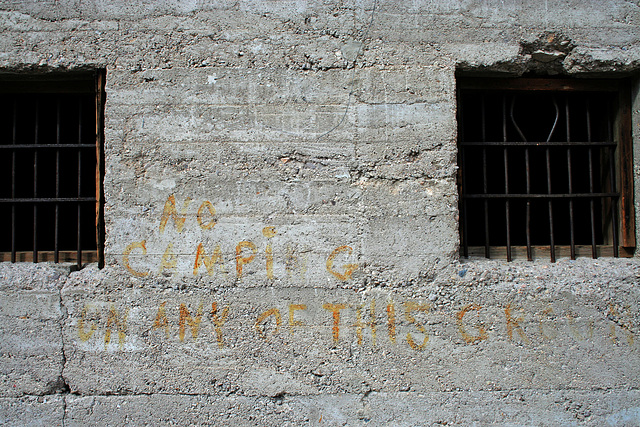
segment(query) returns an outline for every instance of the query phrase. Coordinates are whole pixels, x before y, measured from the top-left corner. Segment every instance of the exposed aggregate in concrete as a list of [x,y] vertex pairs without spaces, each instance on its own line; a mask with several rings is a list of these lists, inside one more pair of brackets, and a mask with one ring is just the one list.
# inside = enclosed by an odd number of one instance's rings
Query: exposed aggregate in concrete
[[[591,77],[636,75],[640,67],[640,4],[636,1],[543,2],[479,1],[396,2],[380,1],[97,2],[19,0],[0,4],[0,69],[21,72],[107,68],[105,119],[106,267],[0,263],[0,420],[7,425],[613,425],[640,424],[638,333],[640,325],[639,258],[517,261],[458,259],[456,73],[499,75],[546,74]],[[210,256],[218,244],[222,261],[211,275],[194,257],[200,243]],[[239,243],[255,243],[256,257],[238,272]],[[162,228],[162,214],[173,195],[177,214]],[[213,208],[205,219],[216,225],[206,229],[198,212],[208,201]],[[638,137],[640,106],[635,88],[634,137]]]

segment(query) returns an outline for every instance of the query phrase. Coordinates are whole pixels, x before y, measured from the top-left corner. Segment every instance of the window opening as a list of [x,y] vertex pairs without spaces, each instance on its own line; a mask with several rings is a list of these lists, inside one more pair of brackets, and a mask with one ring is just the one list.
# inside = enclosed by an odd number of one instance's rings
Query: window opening
[[103,137],[104,72],[31,75],[0,74],[0,183],[0,190],[0,261],[31,261],[76,262],[79,268],[83,262],[98,262],[102,268],[104,235],[103,214],[102,166],[103,160],[102,141]]
[[630,255],[635,245],[633,214],[630,108],[629,92],[625,82],[610,80],[522,79],[460,79],[459,84],[459,164],[461,252],[463,256],[503,257],[509,260],[518,257],[534,258],[548,255],[553,263],[560,256],[624,256]]

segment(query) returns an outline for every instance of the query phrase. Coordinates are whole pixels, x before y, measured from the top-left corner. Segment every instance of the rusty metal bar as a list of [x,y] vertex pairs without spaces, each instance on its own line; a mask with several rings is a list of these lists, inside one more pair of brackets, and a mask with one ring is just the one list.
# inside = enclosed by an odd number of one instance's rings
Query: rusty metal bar
[[[0,204],[11,217],[6,224],[11,226],[10,237],[10,254],[6,252],[6,259],[13,262],[25,260],[24,250],[28,252],[27,258],[35,262],[46,260],[60,262],[68,259],[66,244],[68,235],[73,243],[73,232],[77,225],[76,248],[71,248],[80,267],[85,252],[93,247],[87,245],[85,234],[95,231],[97,236],[97,245],[102,252],[100,240],[104,234],[101,203],[102,197],[101,180],[102,170],[97,169],[102,161],[102,112],[104,97],[104,71],[93,72],[94,100],[87,95],[77,95],[67,99],[60,96],[43,95],[46,93],[66,93],[66,91],[27,91],[34,94],[23,100],[17,94],[3,98],[12,112],[5,130],[13,132],[10,141],[0,146],[0,155],[11,161],[11,188],[5,198],[0,199]],[[88,177],[89,169],[94,168],[93,152],[98,158],[95,166],[95,194],[82,198],[83,192],[87,193],[87,182],[81,182]],[[96,215],[96,230],[90,230],[90,221],[86,221],[89,210],[85,203],[94,203]],[[64,190],[69,186],[67,179],[73,180],[77,172],[77,194],[71,197]],[[77,171],[67,167],[65,159],[77,157]],[[64,208],[65,204],[77,211],[77,217],[69,216]],[[66,121],[66,114],[77,117],[77,126]],[[87,131],[95,126],[96,136],[94,142]],[[71,139],[67,135],[67,131],[71,131]],[[98,87],[102,93],[97,96]],[[26,237],[20,234],[26,230]],[[30,215],[33,222],[29,225]],[[92,117],[94,107],[96,115]]]
[[[505,199],[505,212],[506,218],[505,222],[506,226],[506,248],[507,262],[512,260],[510,232],[510,212],[509,199]],[[507,142],[507,132],[506,109],[506,95],[503,95],[502,102],[502,119],[503,140]],[[508,160],[508,152],[506,146],[503,151],[503,157],[505,173],[505,194],[509,194]]]
[[105,90],[106,69],[96,71],[94,84],[95,92],[95,133],[96,137],[95,142],[96,163],[95,186],[96,212],[96,249],[99,269],[104,267],[104,239],[105,235],[104,218],[104,191],[102,185],[104,174],[104,103],[106,95]]
[[[550,245],[550,254],[551,262],[556,262],[555,249],[554,233],[553,216],[553,210],[551,197],[548,202],[549,223]],[[552,190],[551,185],[551,175],[550,168],[551,170],[550,159],[550,155],[548,147],[545,151],[546,161],[547,182],[547,186],[548,194],[550,195]]]
[[[531,232],[531,198],[527,196],[526,203],[526,233],[527,259],[532,262],[533,259],[532,255]],[[526,194],[529,195],[531,191],[530,172],[530,162],[529,151],[528,147],[525,151],[525,158],[526,180]]]
[[[627,254],[635,241],[628,230],[629,206],[629,186],[625,179],[623,162],[629,170],[630,149],[619,142],[628,140],[629,130],[620,123],[628,112],[623,100],[626,81],[616,81],[602,87],[592,82],[577,82],[572,88],[554,78],[551,82],[540,81],[539,87],[531,88],[514,83],[511,87],[484,85],[478,82],[458,86],[475,111],[465,111],[468,119],[472,113],[476,116],[469,126],[482,125],[473,142],[459,138],[461,158],[476,164],[461,164],[461,182],[473,184],[460,192],[461,220],[461,238],[465,243],[465,256],[501,254],[501,249],[495,247],[497,238],[502,240],[500,208],[504,199],[506,243],[506,257],[509,262],[516,251],[523,251],[526,242],[527,258],[532,259],[536,235],[545,234],[544,214],[536,219],[538,203],[546,203],[548,219],[548,236],[541,236],[540,244],[548,246],[552,263],[560,256],[569,256],[574,259],[590,246],[593,259],[605,247],[617,257]],[[540,125],[536,120],[549,116],[537,115],[537,110],[552,114],[549,108],[555,108],[555,121],[547,137],[537,136],[538,141],[528,141],[529,131]],[[502,149],[505,182],[503,191],[492,186],[493,179],[499,178],[500,145]],[[502,108],[502,135],[495,137],[494,131],[500,132],[498,121],[491,121],[497,108]],[[468,233],[476,244],[484,233],[484,248],[469,246]],[[482,167],[482,191],[478,187],[477,176],[470,175]],[[589,218],[582,219],[580,209],[588,200]],[[511,211],[515,216],[517,234],[513,234],[511,228]],[[514,118],[514,105],[521,97],[523,103]],[[545,94],[529,98],[521,92],[533,93],[530,89]],[[499,200],[496,213],[491,210],[492,200]],[[536,175],[544,166],[546,175],[542,180]],[[508,117],[507,103],[511,103],[511,124]],[[558,132],[557,126],[565,126],[566,135]],[[484,222],[475,215],[484,209]],[[593,92],[594,96],[582,93],[570,94],[574,91]],[[574,181],[574,171],[577,179],[585,182],[583,186]],[[467,151],[466,147],[478,147],[479,151]],[[563,124],[558,123],[561,113],[565,115]],[[525,215],[525,230],[520,230]],[[522,121],[522,131],[515,119]],[[583,239],[587,239],[586,246],[582,248]],[[589,223],[591,238],[588,243]],[[617,93],[617,105],[613,93]]]
[[[57,201],[55,205],[54,232],[54,262],[59,263],[59,204]],[[59,198],[59,185],[60,163],[60,153],[59,149],[56,149],[56,165],[55,188],[55,195],[56,199]],[[56,103],[56,144],[60,145],[60,98],[57,98]]]
[[[573,199],[569,199],[569,208],[570,230],[570,258],[575,261],[576,254],[574,230],[574,208]],[[567,156],[568,185],[569,194],[573,193],[572,175],[571,149],[567,148],[566,152]],[[570,110],[568,98],[565,98],[565,108],[566,130],[566,137],[568,143],[571,139],[570,122]]]
[[77,215],[78,219],[77,226],[77,265],[80,269],[81,265],[81,259],[82,254],[81,243],[81,206],[79,203],[77,206]]
[[[594,199],[590,199],[590,214],[591,226],[592,258],[595,259],[597,258],[597,245],[596,241],[595,218],[595,214]],[[590,148],[588,153],[589,169],[589,181],[590,189],[593,189],[594,184],[593,179],[593,158],[591,149]]]
[[[14,263],[16,262],[16,235],[15,237],[16,230],[15,219],[16,215],[15,208],[15,204],[11,205],[12,212],[11,227],[11,262]],[[16,154],[15,149],[12,153],[12,177],[11,198],[14,199],[15,197],[16,175]],[[12,145],[16,145],[16,137],[17,115],[17,101],[14,97],[13,108],[12,131]]]
[[606,141],[576,141],[572,142],[560,141],[550,141],[548,142],[542,141],[472,141],[463,141],[460,145],[467,146],[577,146],[612,147],[618,145],[614,142]]
[[[618,199],[619,198],[615,197],[610,200],[611,206],[611,216],[612,236],[614,257],[619,257],[618,238],[618,211],[617,207]],[[615,172],[615,161],[614,157],[615,149],[609,149],[609,165],[610,191],[615,193],[616,189]],[[613,142],[613,132],[612,115],[610,109],[610,103],[607,106],[607,122],[608,140]]]
[[[81,205],[79,202],[77,205],[77,265],[79,269],[82,264],[81,232]],[[78,200],[81,196],[81,187],[82,155],[81,150],[78,150],[77,155],[78,167],[78,171],[77,178],[78,176],[77,187],[77,194]],[[78,143],[82,143],[82,98],[79,98],[78,103]]]
[[[595,216],[594,201],[592,198],[590,201],[590,214],[591,226],[592,258],[597,260],[596,230],[595,232]],[[590,146],[588,150],[589,176],[589,188],[592,194],[594,190],[593,161],[592,149]],[[591,141],[591,123],[590,104],[588,98],[586,101],[586,115],[587,137],[588,141]]]
[[[38,205],[34,203],[33,208],[33,262],[38,262],[37,247],[37,209]],[[33,197],[37,199],[37,182],[38,160],[38,152],[36,149],[34,152],[33,185]],[[35,126],[34,143],[37,144],[39,140],[39,101],[40,100],[36,99],[35,104]]]
[[[465,177],[466,173],[463,167],[462,172],[462,182],[461,186],[463,194],[462,201],[461,211],[462,221],[462,233],[463,255],[464,257],[468,257],[468,232],[467,209],[467,200],[464,196],[465,188]],[[464,162],[464,150],[461,150],[461,161]]]
[[[526,137],[517,123],[514,114],[514,110],[516,97],[514,96],[511,103],[510,114],[511,121],[517,132],[520,136],[525,147],[525,164],[526,186],[526,194],[531,194],[530,167],[529,145]],[[531,221],[531,202],[530,198],[526,198],[526,205],[525,228],[526,233],[527,249],[527,258],[530,262],[533,260],[532,256],[531,233],[530,225]]]
[[[553,210],[552,201],[550,198],[548,202],[549,223],[550,245],[550,254],[551,262],[556,262],[554,233],[553,218]],[[545,149],[547,179],[547,191],[550,196],[552,192],[550,153],[548,146]],[[547,142],[550,141],[556,128],[559,117],[559,108],[555,96],[552,98],[556,113],[556,115],[553,126],[547,138]]]
[[75,197],[71,198],[67,197],[63,198],[43,198],[17,198],[13,199],[7,198],[0,199],[0,203],[55,203],[62,202],[66,203],[85,202],[95,202],[95,199],[91,197],[83,197],[79,198]]
[[469,194],[463,195],[464,198],[471,199],[480,199],[484,198],[495,199],[524,199],[528,198],[547,199],[567,199],[590,198],[592,199],[618,197],[620,193],[614,192],[601,192],[599,193],[576,193],[568,194],[564,193],[546,194],[509,193],[509,194],[492,193],[486,194]]
[[[462,228],[461,226],[462,236],[461,234],[463,257],[468,258],[468,235],[467,206],[467,202],[464,196],[466,193],[466,171],[465,152],[464,148],[460,147],[459,155],[460,157],[460,162],[462,166],[460,172],[460,190],[461,196],[460,211]],[[462,142],[464,139],[464,127],[460,125],[459,132],[459,138]],[[461,107],[458,111],[460,123],[463,123],[463,110]],[[461,94],[458,89],[457,94],[459,102],[462,102]]]
[[[488,199],[483,200],[484,206],[484,215],[485,237],[485,257],[490,259],[490,244],[489,221]],[[481,100],[481,121],[482,141],[486,141],[486,115],[485,96],[483,93]],[[487,163],[487,156],[486,149],[484,146],[482,150],[483,164],[483,194],[488,194]]]
[[70,148],[74,149],[85,148],[95,148],[95,144],[16,144],[12,145],[0,145],[0,149],[26,149],[30,150],[37,149],[55,149]]

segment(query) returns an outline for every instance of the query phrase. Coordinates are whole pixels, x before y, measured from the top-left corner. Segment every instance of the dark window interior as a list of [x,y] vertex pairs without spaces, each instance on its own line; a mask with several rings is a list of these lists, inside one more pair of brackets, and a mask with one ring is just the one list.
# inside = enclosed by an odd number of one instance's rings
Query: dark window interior
[[533,258],[532,247],[547,246],[554,261],[556,247],[568,247],[570,256],[575,259],[577,246],[591,246],[591,256],[598,256],[598,248],[604,245],[611,246],[614,257],[618,255],[618,212],[621,195],[618,181],[618,144],[615,131],[619,95],[613,91],[550,90],[515,90],[483,89],[476,85],[471,89],[461,89],[459,93],[459,153],[461,197],[461,239],[463,255],[468,255],[470,248],[483,248],[479,252],[490,258],[493,247],[504,247],[510,260],[513,247],[523,247],[529,260]]
[[[55,82],[39,81],[32,86],[29,81],[0,82],[0,183],[0,232],[0,249],[4,260],[27,261],[97,261],[100,222],[96,209],[100,195],[98,165],[100,149],[97,132],[101,109],[97,108],[93,76],[81,79],[76,88],[73,81],[66,81],[62,88]],[[71,87],[71,93],[65,92],[65,87]]]

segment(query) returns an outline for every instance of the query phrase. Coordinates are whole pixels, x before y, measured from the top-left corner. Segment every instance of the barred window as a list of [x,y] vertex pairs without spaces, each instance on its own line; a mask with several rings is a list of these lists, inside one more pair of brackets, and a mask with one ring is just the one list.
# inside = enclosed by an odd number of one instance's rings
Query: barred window
[[79,267],[86,262],[98,262],[102,267],[104,231],[102,216],[102,142],[103,134],[104,70],[94,72],[31,74],[0,73],[0,235],[0,261],[30,261],[76,262]]
[[461,255],[512,259],[549,257],[553,263],[560,256],[575,258],[579,256],[630,256],[635,246],[635,229],[634,225],[630,93],[628,82],[617,80],[549,79],[535,78],[502,79],[459,79],[458,89],[460,225]]

